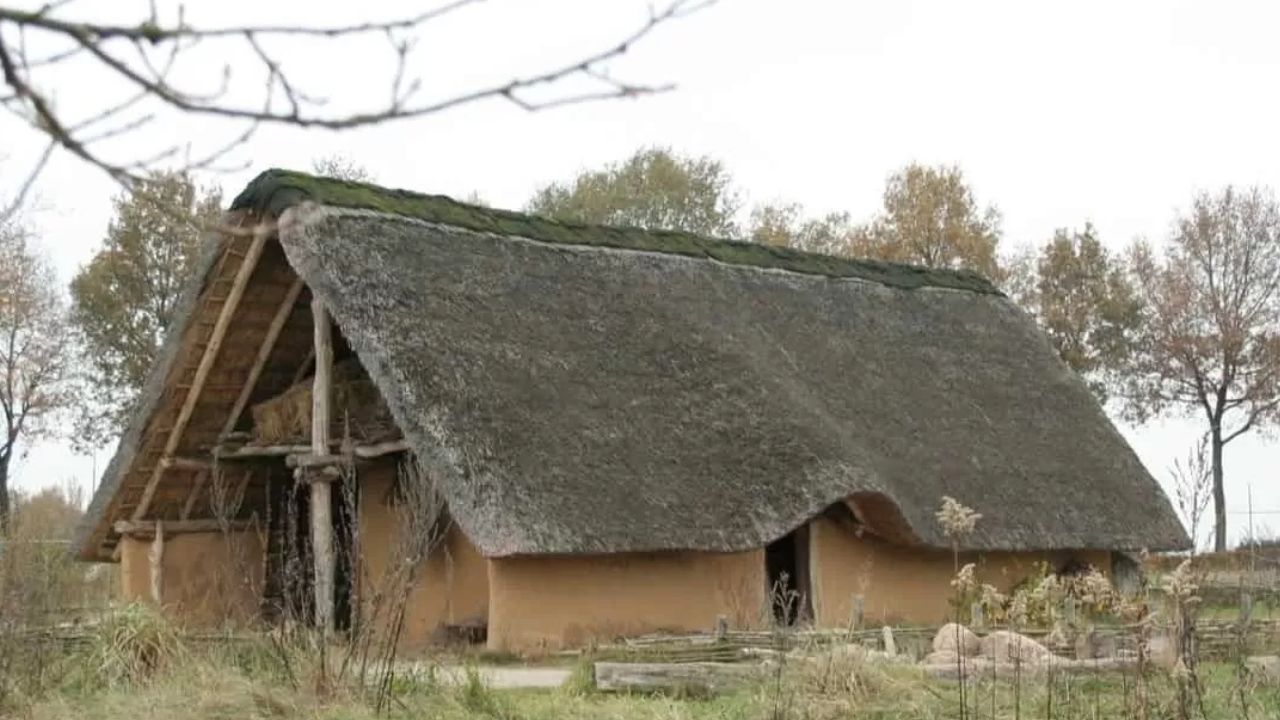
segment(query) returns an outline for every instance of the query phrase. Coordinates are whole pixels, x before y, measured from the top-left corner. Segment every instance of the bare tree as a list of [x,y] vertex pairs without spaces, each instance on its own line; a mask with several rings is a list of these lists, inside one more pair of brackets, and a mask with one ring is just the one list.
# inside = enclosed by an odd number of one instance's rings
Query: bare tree
[[1224,447],[1243,434],[1276,420],[1280,397],[1280,206],[1271,192],[1257,188],[1239,190],[1229,187],[1219,193],[1198,195],[1188,213],[1176,219],[1170,240],[1160,257],[1146,242],[1136,242],[1129,253],[1134,285],[1143,313],[1125,382],[1126,412],[1138,422],[1162,414],[1202,415],[1207,424],[1215,513],[1214,550],[1225,551],[1227,535],[1223,461]]
[[[93,21],[96,16],[69,0],[52,0],[32,10],[0,5],[0,106],[16,115],[48,142],[18,196],[16,208],[54,149],[60,148],[127,185],[160,166],[190,170],[218,168],[229,153],[246,143],[259,127],[270,125],[341,130],[418,117],[489,99],[501,99],[529,111],[588,101],[632,97],[668,90],[670,85],[624,81],[611,76],[607,66],[661,25],[704,7],[709,0],[675,0],[656,8],[626,36],[584,56],[507,80],[435,97],[425,95],[413,61],[417,33],[432,22],[482,0],[449,0],[408,17],[369,21],[344,26],[278,25],[203,26],[188,19],[182,6],[163,9],[153,0],[148,13],[116,24]],[[351,44],[383,37],[389,45],[388,64],[370,75],[387,86],[386,102],[347,110],[335,110],[322,94],[305,87],[285,69],[306,65],[300,56],[309,51],[358,55]],[[114,157],[109,142],[125,135],[133,136],[162,118],[175,115],[215,117],[234,123],[228,138],[205,148],[164,144],[152,147],[141,157]],[[65,85],[68,63],[81,63],[129,89],[115,101],[73,118],[60,110],[56,98],[72,94]],[[213,68],[196,60],[211,52],[220,58],[244,58],[257,69],[256,78],[233,73],[230,61]]]
[[1188,451],[1185,457],[1176,460],[1168,470],[1174,485],[1174,492],[1177,508],[1187,528],[1192,541],[1192,553],[1198,548],[1203,521],[1213,494],[1212,469],[1208,460],[1208,436],[1204,435]]
[[67,402],[68,338],[64,301],[57,291],[60,286],[49,263],[31,247],[27,234],[21,226],[11,221],[0,223],[0,533],[7,530],[10,511],[9,476],[12,460],[21,440],[28,442],[50,431],[54,414]]

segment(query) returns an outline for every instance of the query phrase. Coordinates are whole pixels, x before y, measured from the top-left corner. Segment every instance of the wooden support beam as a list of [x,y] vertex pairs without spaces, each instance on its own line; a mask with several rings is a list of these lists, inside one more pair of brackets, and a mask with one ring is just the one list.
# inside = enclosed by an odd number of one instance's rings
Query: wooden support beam
[[161,462],[165,464],[167,469],[175,469],[201,472],[205,472],[211,469],[212,465],[212,461],[207,459],[184,457],[175,457],[162,458]]
[[281,457],[298,454],[307,454],[311,452],[311,445],[274,445],[270,446],[244,446],[231,450],[215,447],[214,454],[219,461],[252,460],[266,458]]
[[281,304],[274,315],[263,342],[260,346],[249,374],[219,436],[224,438],[233,432],[248,402],[283,328],[293,311],[304,284],[299,276],[288,290]]
[[371,459],[390,454],[409,451],[409,446],[407,440],[402,439],[364,446],[356,446],[351,450],[355,457],[359,459]]
[[137,521],[123,520],[115,522],[113,527],[118,534],[136,537],[151,537],[162,533],[168,536],[191,533],[216,532],[224,530],[237,531],[246,529],[251,526],[251,521],[243,520],[224,521],[216,519],[203,518],[177,521]]
[[307,371],[312,365],[315,358],[315,349],[312,347],[302,362],[296,370],[292,378],[290,385],[297,385],[305,376]]
[[150,592],[152,600],[158,607],[163,605],[163,566],[164,544],[164,528],[161,522],[157,521],[154,525],[154,535],[149,552],[150,578]]
[[353,459],[364,460],[373,459],[394,453],[405,452],[409,449],[406,441],[400,440],[368,446],[357,446],[350,448],[350,455],[336,454],[317,455],[310,453],[292,453],[285,456],[286,466],[292,468],[312,468],[334,466],[340,466],[349,462]]
[[[173,426],[169,431],[162,455],[167,458],[173,455],[190,420],[197,402],[218,355],[229,326],[253,272],[257,265],[270,234],[270,229],[260,228],[255,231],[249,248],[235,276],[230,290],[221,307],[188,391]],[[131,514],[132,519],[138,520],[145,516],[160,480],[167,468],[163,461],[157,463],[147,484],[141,501]]]
[[[334,444],[330,442],[330,451],[318,457],[313,454],[311,445],[242,446],[233,450],[215,449],[215,455],[221,461],[251,460],[275,457],[284,457],[289,467],[317,466],[340,463],[343,455],[331,452]],[[349,454],[358,460],[367,460],[410,450],[407,441],[402,439],[369,445],[353,446]]]
[[199,474],[196,479],[194,486],[188,494],[187,498],[181,510],[180,519],[184,521],[188,519],[210,475],[210,471],[206,471]]
[[[314,570],[315,614],[316,623],[323,635],[333,632],[333,612],[335,563],[331,506],[331,478],[326,472],[308,472],[310,484],[310,513]],[[329,447],[331,379],[332,361],[332,340],[329,314],[322,300],[312,297],[312,311],[314,328],[315,370],[312,391],[312,434],[311,453],[318,456],[327,454]]]

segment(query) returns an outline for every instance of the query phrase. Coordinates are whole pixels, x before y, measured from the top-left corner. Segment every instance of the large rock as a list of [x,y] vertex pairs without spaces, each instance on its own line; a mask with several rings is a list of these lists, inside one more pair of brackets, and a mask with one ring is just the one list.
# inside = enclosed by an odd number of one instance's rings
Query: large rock
[[981,651],[981,641],[979,636],[964,626],[956,623],[947,623],[934,636],[932,646],[935,653],[951,653],[964,656],[977,656]]
[[1024,664],[1045,662],[1052,654],[1044,645],[1035,640],[1015,632],[999,630],[991,633],[981,639],[980,644],[981,655],[998,663],[1020,663]]
[[955,653],[946,649],[945,651],[935,651],[927,655],[921,660],[921,664],[928,666],[957,665],[959,661],[959,656]]

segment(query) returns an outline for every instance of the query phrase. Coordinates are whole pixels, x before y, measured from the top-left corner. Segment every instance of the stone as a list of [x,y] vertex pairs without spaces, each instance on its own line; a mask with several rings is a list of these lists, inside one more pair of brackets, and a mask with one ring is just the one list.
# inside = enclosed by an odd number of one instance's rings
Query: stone
[[930,666],[951,665],[955,665],[959,662],[959,657],[955,652],[947,650],[935,651],[929,654],[922,659],[921,664]]
[[934,636],[932,645],[934,652],[950,652],[965,656],[977,656],[981,651],[981,642],[980,637],[964,626],[956,623],[947,623]]
[[1008,662],[1031,663],[1045,662],[1052,654],[1047,647],[1035,640],[1015,632],[1001,630],[992,632],[980,640],[980,650],[982,656],[1000,663]]

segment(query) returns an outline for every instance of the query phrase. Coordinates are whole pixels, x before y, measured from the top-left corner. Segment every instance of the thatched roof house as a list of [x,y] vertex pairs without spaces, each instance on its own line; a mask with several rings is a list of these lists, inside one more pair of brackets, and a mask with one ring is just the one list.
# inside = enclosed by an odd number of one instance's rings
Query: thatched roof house
[[[677,233],[572,225],[410,193],[272,170],[255,179],[233,203],[227,223],[242,230],[211,242],[145,393],[85,519],[76,544],[81,558],[106,560],[125,536],[210,516],[212,502],[199,498],[201,479],[244,459],[260,440],[251,409],[298,387],[310,392],[306,374],[314,336],[308,298],[333,317],[336,358],[364,371],[390,414],[392,431],[436,480],[460,538],[488,565],[490,636],[503,559],[528,563],[603,557],[760,557],[763,548],[823,518],[851,533],[841,543],[866,541],[924,556],[949,545],[933,517],[942,496],[954,496],[984,515],[965,549],[994,555],[1183,548],[1188,541],[1165,496],[1078,378],[1057,358],[1032,320],[985,280],[971,274],[843,259]],[[248,522],[270,502],[270,469],[245,482],[236,522]],[[817,535],[810,535],[800,561],[818,585]]]

